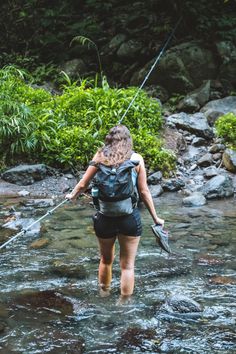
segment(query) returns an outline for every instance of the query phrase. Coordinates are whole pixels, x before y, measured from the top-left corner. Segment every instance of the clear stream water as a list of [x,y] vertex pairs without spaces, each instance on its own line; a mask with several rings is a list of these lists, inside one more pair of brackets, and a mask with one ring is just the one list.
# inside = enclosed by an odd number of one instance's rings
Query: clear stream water
[[[94,211],[88,203],[70,204],[63,206],[42,222],[40,235],[37,236],[29,232],[19,238],[0,252],[0,354],[22,353],[26,354],[47,353],[186,353],[236,353],[235,316],[236,310],[235,297],[236,277],[235,273],[236,209],[236,199],[211,201],[203,207],[187,208],[182,205],[182,197],[177,194],[165,194],[155,201],[157,210],[160,216],[166,219],[166,225],[171,235],[170,244],[173,251],[172,255],[161,253],[150,230],[151,219],[146,210],[141,208],[144,230],[136,260],[136,287],[132,302],[125,305],[118,305],[119,291],[119,279],[118,246],[114,267],[111,297],[103,298],[99,296],[97,282],[98,252],[96,238],[93,233],[91,218]],[[197,301],[202,306],[202,313],[191,314],[162,311],[162,306],[169,296],[182,295]],[[6,221],[11,206],[21,213],[19,217],[35,219],[47,212],[45,208],[38,209],[23,205],[12,199],[1,203],[1,225]],[[40,238],[46,238],[49,242],[46,247],[38,249],[30,248],[31,243]],[[1,227],[0,232],[4,240],[7,230]],[[67,270],[64,274],[57,272],[58,268]]]

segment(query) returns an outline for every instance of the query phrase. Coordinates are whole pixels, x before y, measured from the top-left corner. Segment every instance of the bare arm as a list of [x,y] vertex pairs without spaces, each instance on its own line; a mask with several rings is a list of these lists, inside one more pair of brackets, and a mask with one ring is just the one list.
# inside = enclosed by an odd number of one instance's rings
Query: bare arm
[[143,159],[141,155],[139,155],[138,154],[140,163],[138,167],[138,187],[140,195],[141,198],[148,210],[152,217],[155,224],[164,224],[164,220],[160,218],[157,216],[155,208],[151,194],[147,184],[147,178],[146,171]]
[[74,200],[82,193],[86,190],[90,182],[95,175],[97,171],[97,168],[94,166],[89,166],[86,171],[84,175],[80,181],[76,185],[71,193],[67,194],[65,198],[72,200]]

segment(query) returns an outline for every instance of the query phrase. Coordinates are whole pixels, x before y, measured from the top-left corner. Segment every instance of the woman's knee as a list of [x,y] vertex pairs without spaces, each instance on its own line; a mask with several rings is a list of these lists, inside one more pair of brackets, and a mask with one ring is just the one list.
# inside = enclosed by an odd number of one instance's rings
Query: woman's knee
[[121,260],[120,263],[120,267],[122,270],[126,270],[133,271],[134,269],[134,264],[133,262],[129,262]]
[[103,264],[108,265],[112,264],[114,260],[115,256],[114,258],[114,255],[104,256],[106,255],[101,255],[100,259]]

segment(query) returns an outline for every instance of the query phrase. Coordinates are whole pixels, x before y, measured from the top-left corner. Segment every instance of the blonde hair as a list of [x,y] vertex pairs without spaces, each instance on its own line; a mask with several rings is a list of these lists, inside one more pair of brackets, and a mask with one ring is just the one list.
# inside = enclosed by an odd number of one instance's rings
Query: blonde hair
[[112,128],[111,128],[105,139],[105,144],[98,152],[96,158],[96,162],[105,164],[109,166],[114,165],[118,165],[127,160],[131,158],[133,145],[132,138],[130,132],[126,126],[122,125],[118,125]]

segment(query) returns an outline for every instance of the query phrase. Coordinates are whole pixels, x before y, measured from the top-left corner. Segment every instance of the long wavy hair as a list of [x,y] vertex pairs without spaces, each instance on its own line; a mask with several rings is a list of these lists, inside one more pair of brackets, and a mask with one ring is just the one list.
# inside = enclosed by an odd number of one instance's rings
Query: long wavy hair
[[132,152],[133,144],[131,135],[129,130],[126,126],[122,125],[118,125],[112,128],[111,128],[105,139],[105,145],[100,149],[98,151],[96,159],[96,162],[104,164],[110,166],[114,165],[115,166],[120,164],[126,160],[130,159]]

